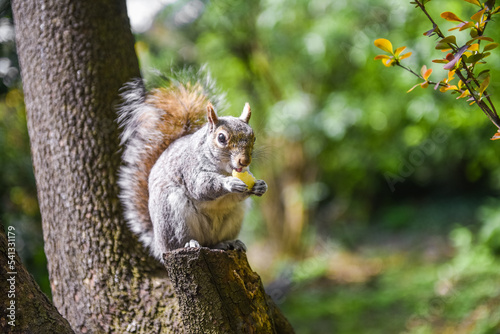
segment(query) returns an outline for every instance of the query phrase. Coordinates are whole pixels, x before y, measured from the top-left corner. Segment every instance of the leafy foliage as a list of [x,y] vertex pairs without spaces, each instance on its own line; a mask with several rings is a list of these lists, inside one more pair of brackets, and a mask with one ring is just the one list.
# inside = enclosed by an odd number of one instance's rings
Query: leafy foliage
[[[477,69],[478,65],[486,63],[485,58],[491,55],[490,51],[498,47],[493,38],[485,36],[486,27],[494,15],[500,13],[500,6],[494,7],[495,1],[487,1],[483,3],[477,0],[463,0],[479,7],[478,11],[470,17],[470,21],[465,21],[451,11],[442,12],[441,18],[453,22],[459,22],[459,24],[448,31],[468,31],[470,38],[460,46],[455,35],[445,35],[429,14],[425,6],[430,0],[424,1],[416,0],[411,2],[424,13],[433,25],[432,29],[424,32],[425,37],[437,36],[438,38],[435,49],[448,53],[444,59],[434,59],[434,63],[444,63],[443,69],[449,71],[448,76],[437,83],[429,80],[432,70],[423,65],[419,75],[401,64],[401,60],[408,58],[411,54],[399,55],[406,47],[400,47],[393,53],[391,41],[384,39],[375,39],[375,46],[391,55],[376,55],[375,60],[382,59],[384,66],[400,66],[425,81],[419,85],[423,88],[427,88],[431,84],[442,92],[449,91],[459,95],[457,99],[466,98],[472,104],[476,103],[498,129],[497,133],[490,139],[495,140],[500,138],[500,120],[490,96],[486,91],[490,83],[490,70],[483,70],[478,73]],[[455,78],[455,74],[459,80],[456,85],[451,83]],[[417,85],[407,91],[412,91]]]

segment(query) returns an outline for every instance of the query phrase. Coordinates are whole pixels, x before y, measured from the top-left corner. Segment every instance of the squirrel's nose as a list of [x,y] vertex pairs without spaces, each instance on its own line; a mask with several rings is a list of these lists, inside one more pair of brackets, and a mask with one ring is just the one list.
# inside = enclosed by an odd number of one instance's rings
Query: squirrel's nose
[[243,156],[238,159],[238,163],[243,167],[245,167],[249,165],[251,161],[251,157],[247,156]]

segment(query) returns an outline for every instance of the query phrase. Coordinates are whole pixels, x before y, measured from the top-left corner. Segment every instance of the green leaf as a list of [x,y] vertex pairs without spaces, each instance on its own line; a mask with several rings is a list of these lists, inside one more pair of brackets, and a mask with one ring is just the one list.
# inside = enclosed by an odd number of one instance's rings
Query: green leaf
[[485,40],[490,42],[494,42],[494,40],[492,38],[484,36],[478,36],[476,37],[475,37],[470,40],[465,44],[469,45],[471,44],[476,40]]
[[444,38],[438,42],[435,48],[439,50],[445,50],[450,49],[452,48],[451,44],[455,45],[456,47],[456,37],[453,35],[451,35]]
[[435,49],[440,50],[446,50],[451,49],[451,46],[447,43],[438,43],[435,48]]
[[468,63],[475,63],[484,58],[485,56],[484,54],[480,53],[469,56],[465,60],[465,62]]
[[453,35],[451,35],[446,37],[440,41],[438,42],[441,43],[450,43],[456,45],[457,45],[456,41],[456,37]]
[[480,80],[484,80],[487,76],[491,75],[489,73],[490,70],[488,69],[486,70],[485,70],[481,72],[477,75],[477,79]]
[[500,45],[497,43],[489,43],[491,44],[487,44],[484,48],[484,51],[489,51],[493,49],[494,49]]

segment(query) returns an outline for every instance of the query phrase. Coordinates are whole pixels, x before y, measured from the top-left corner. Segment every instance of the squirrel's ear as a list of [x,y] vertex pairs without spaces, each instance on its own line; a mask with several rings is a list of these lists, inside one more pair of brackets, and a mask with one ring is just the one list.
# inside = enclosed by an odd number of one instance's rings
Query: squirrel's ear
[[207,109],[207,117],[209,124],[209,128],[212,132],[213,131],[216,129],[216,125],[219,123],[218,118],[213,106],[210,102],[208,102]]
[[251,116],[251,109],[249,103],[247,102],[244,107],[243,111],[240,117],[241,120],[248,124],[249,121]]

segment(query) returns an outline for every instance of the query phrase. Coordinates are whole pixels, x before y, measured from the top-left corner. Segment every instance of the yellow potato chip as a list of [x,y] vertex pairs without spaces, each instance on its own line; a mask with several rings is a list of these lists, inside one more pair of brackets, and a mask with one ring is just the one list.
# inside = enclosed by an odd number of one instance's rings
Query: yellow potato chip
[[247,185],[248,189],[252,189],[255,183],[255,178],[251,173],[247,171],[243,172],[238,172],[235,170],[233,170],[232,175],[232,176],[237,178],[244,182]]

